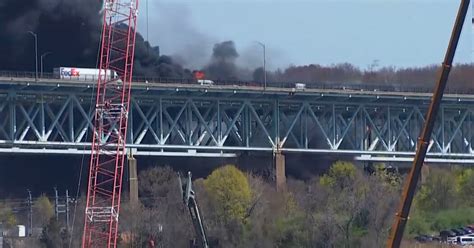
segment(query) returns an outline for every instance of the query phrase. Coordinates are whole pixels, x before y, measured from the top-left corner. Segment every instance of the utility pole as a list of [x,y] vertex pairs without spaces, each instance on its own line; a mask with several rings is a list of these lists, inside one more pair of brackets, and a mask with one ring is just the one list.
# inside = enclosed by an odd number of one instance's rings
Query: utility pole
[[69,207],[70,199],[69,194],[67,189],[66,192],[66,229],[69,230],[70,216],[69,217],[70,213],[70,209]]
[[3,248],[3,224],[4,223],[0,222],[0,248]]
[[62,204],[60,203],[59,194],[57,189],[56,187],[54,188],[55,192],[55,210],[56,220],[59,221],[59,215],[65,213],[66,227],[69,231],[69,211],[70,213],[69,204],[69,200],[70,202],[68,190],[66,190],[66,198],[64,204]]
[[28,188],[27,190],[28,194],[28,200],[27,200],[29,208],[29,227],[28,234],[31,238],[32,234],[33,224],[32,218],[33,219],[32,202],[32,197],[31,192]]
[[34,35],[35,43],[35,82],[37,82],[38,78],[38,41],[37,34],[31,31],[28,31],[28,33],[30,33],[33,37]]
[[56,221],[60,220],[59,219],[59,199],[58,192],[56,187],[54,187],[55,195],[55,211]]

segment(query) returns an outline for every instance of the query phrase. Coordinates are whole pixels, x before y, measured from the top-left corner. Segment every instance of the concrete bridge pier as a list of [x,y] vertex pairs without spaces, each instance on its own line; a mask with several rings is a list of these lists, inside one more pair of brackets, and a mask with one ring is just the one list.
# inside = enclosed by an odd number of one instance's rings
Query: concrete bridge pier
[[428,177],[430,173],[430,166],[428,164],[424,163],[422,168],[421,171],[421,175],[420,179],[421,183],[422,184],[426,183]]
[[138,196],[138,186],[137,165],[137,161],[133,156],[131,153],[127,156],[128,167],[129,173],[129,193],[130,201],[131,205],[136,206],[137,206],[139,201]]
[[276,185],[277,191],[284,191],[286,188],[286,174],[285,169],[286,171],[285,158],[285,154],[284,156],[278,148],[273,154],[273,160],[275,167]]

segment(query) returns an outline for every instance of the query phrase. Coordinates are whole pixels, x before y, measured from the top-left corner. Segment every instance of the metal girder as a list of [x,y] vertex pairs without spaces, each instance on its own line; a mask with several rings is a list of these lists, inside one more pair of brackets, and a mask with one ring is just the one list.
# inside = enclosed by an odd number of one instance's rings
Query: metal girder
[[[344,154],[348,152],[355,155],[370,154],[371,158],[383,156],[390,161],[399,161],[400,154],[414,152],[418,135],[423,122],[427,106],[426,101],[422,99],[408,103],[373,101],[373,96],[364,101],[329,101],[325,98],[305,99],[250,98],[232,97],[225,95],[213,97],[188,95],[183,91],[179,91],[172,95],[137,95],[130,101],[128,147],[136,147],[144,153],[163,152],[187,152],[187,150],[214,151],[270,151],[274,149],[291,152],[309,152],[318,153],[322,151]],[[91,97],[79,92],[44,91],[27,92],[23,90],[4,92],[0,91],[0,148],[7,149],[18,147],[22,151],[41,148],[46,150],[71,149],[90,145],[93,115]],[[464,161],[471,161],[474,157],[472,146],[474,139],[472,132],[474,108],[471,102],[446,102],[441,109],[430,144],[428,156],[439,156],[453,160],[453,154],[462,155]],[[102,137],[106,141],[117,132],[114,123],[107,123],[113,127]]]

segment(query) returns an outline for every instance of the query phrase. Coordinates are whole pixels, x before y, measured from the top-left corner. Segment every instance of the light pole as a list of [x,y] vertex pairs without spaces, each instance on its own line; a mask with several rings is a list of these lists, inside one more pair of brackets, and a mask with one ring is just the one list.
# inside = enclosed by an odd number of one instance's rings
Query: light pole
[[37,81],[38,77],[38,43],[37,34],[31,31],[28,31],[28,33],[30,33],[33,37],[34,35],[35,41],[35,81]]
[[265,90],[267,86],[266,71],[266,49],[265,44],[261,43],[263,42],[256,41],[261,47],[262,45],[263,51],[263,62],[264,78],[264,88]]
[[46,57],[48,55],[52,54],[52,52],[45,52],[47,53],[43,53],[40,57],[40,70],[41,74],[40,75],[42,79],[43,77],[43,61],[44,57]]

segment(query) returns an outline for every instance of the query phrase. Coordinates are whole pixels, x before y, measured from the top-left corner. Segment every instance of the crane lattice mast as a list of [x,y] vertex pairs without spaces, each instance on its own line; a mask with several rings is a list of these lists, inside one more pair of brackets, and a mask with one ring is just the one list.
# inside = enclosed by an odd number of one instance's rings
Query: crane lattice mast
[[138,4],[138,0],[104,0],[103,11],[103,23],[100,49],[99,76],[97,82],[97,90],[94,122],[94,126],[89,173],[87,199],[85,213],[85,219],[82,248],[98,247],[102,248],[116,247],[117,241],[121,194],[123,169],[126,151],[126,139],[131,86],[134,57]]

